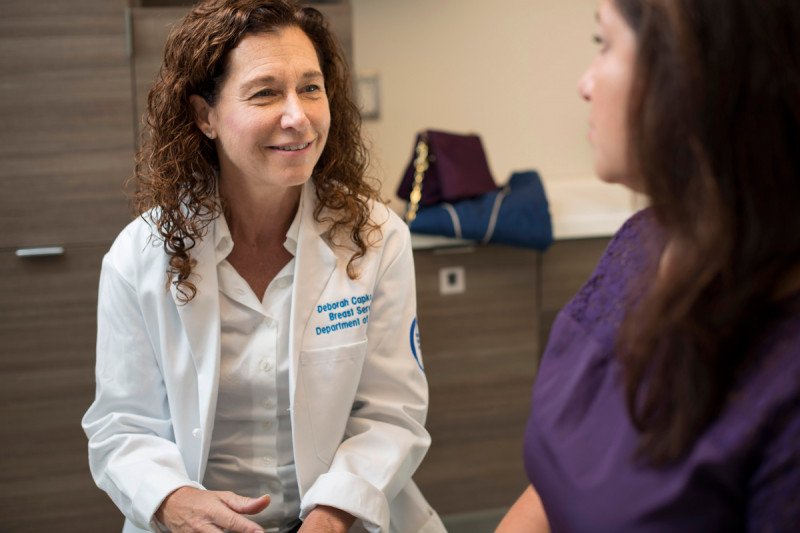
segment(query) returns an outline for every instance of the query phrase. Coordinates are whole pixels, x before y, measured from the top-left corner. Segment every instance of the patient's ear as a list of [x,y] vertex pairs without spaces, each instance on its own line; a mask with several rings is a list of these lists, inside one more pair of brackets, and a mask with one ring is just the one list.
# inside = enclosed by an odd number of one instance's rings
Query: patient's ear
[[215,139],[216,135],[212,122],[213,109],[203,97],[194,94],[189,97],[190,103],[194,111],[195,123],[204,135],[211,139]]

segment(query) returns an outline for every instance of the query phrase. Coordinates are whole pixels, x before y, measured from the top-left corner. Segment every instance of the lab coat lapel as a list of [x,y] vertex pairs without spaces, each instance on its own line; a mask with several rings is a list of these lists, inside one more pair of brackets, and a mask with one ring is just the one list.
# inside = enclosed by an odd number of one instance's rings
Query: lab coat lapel
[[292,359],[290,378],[290,395],[294,399],[299,354],[302,349],[304,337],[310,318],[320,296],[328,284],[337,264],[337,257],[327,238],[327,227],[314,219],[314,211],[317,201],[315,189],[310,179],[305,187],[298,238],[292,307],[291,335],[289,349]]
[[304,194],[298,240],[295,271],[289,351],[291,356],[290,375],[290,396],[292,400],[292,425],[296,472],[301,495],[305,493],[316,476],[321,465],[316,465],[313,440],[306,396],[311,391],[305,391],[298,379],[300,356],[306,331],[314,309],[321,295],[330,281],[337,264],[337,256],[325,237],[326,228],[315,220],[313,213],[317,201],[316,192],[312,184],[308,182]]
[[196,261],[191,278],[197,290],[193,299],[185,304],[180,303],[174,284],[170,287],[184,331],[190,347],[197,374],[199,415],[203,428],[201,442],[201,463],[205,462],[205,456],[209,446],[211,433],[209,426],[216,408],[220,353],[220,318],[216,255],[214,247],[214,223],[212,223],[205,237],[199,240],[192,251],[192,256]]

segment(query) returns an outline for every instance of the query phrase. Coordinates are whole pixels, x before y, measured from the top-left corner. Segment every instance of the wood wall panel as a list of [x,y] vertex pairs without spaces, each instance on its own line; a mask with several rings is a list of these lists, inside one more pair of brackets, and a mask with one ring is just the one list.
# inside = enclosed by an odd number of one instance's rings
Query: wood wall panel
[[0,226],[5,229],[0,235],[0,248],[15,248],[58,244],[69,247],[71,243],[108,243],[132,217],[123,189],[125,176],[121,171],[131,165],[132,156],[130,147],[105,150],[101,153],[72,151],[45,156],[22,154],[1,157],[6,169],[0,171],[0,179],[9,197],[0,201]]
[[[83,69],[88,70],[99,68],[116,68],[127,59],[127,45],[125,39],[120,39],[120,32],[110,33],[94,33],[95,23],[102,26],[104,19],[86,16],[83,20],[75,21],[86,24],[86,32],[59,34],[48,33],[48,24],[38,28],[33,27],[28,30],[32,33],[23,35],[5,34],[0,39],[0,63],[7,74],[25,75],[39,72],[42,68],[52,71],[59,72]],[[116,26],[124,29],[124,19],[120,15],[114,22]]]
[[13,37],[26,37],[34,41],[38,35],[44,37],[102,35],[115,35],[119,33],[119,25],[124,15],[127,0],[72,0],[45,2],[31,2],[27,0],[3,0],[0,21],[0,38]]
[[4,192],[0,199],[0,221],[4,230],[0,235],[0,249],[72,242],[109,242],[129,219],[127,202],[121,191],[122,184],[133,168],[133,146],[131,82],[124,13],[125,0],[81,0],[33,3],[23,0],[5,0],[0,19],[0,71],[4,72],[0,90],[0,113],[4,124],[0,131],[0,179]]
[[2,379],[0,390],[0,439],[4,443],[0,461],[0,531],[29,532],[46,530],[101,532],[121,530],[122,516],[106,495],[97,488],[89,475],[86,438],[80,426],[80,420],[94,397],[94,381],[96,294],[101,258],[107,249],[106,245],[68,248],[64,256],[52,258],[21,259],[9,251],[0,252],[0,292],[3,296],[3,304],[0,308],[0,375]]
[[344,52],[349,65],[353,66],[352,22],[352,12],[349,0],[347,1],[320,3],[308,2],[325,15],[333,32],[339,41]]
[[173,26],[179,22],[189,10],[186,6],[179,7],[161,7],[131,8],[132,43],[133,47],[132,63],[134,86],[134,112],[137,143],[142,127],[148,94],[162,63],[164,47],[167,37]]
[[127,66],[98,70],[44,71],[27,74],[16,73],[5,76],[0,87],[0,112],[4,120],[4,126],[0,131],[0,157],[22,154],[50,155],[76,151],[97,158],[90,153],[108,149],[131,148],[133,139],[131,128],[130,73]]
[[[427,425],[433,440],[430,451],[415,477],[432,506],[443,514],[466,512],[509,505],[527,484],[522,462],[522,438],[526,421],[538,347],[537,274],[539,257],[536,252],[494,245],[454,252],[415,251],[421,345],[430,389],[430,407]],[[439,268],[464,266],[466,274],[466,291],[463,295],[439,295]]]
[[[52,2],[3,0],[0,10],[0,115],[4,122],[0,132],[0,228],[0,407],[0,438],[4,443],[0,461],[0,531],[29,532],[46,530],[104,532],[121,530],[123,516],[95,485],[88,471],[87,441],[79,422],[94,396],[94,358],[97,279],[102,255],[130,217],[122,186],[133,166],[133,146],[131,82],[124,12],[126,0],[75,0]],[[63,257],[28,259],[16,258],[14,249],[55,244],[66,247]]]

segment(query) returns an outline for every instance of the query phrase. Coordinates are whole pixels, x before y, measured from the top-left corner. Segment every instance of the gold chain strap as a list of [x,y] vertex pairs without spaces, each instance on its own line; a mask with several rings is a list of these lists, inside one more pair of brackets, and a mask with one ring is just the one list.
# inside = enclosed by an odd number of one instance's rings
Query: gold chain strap
[[422,187],[425,171],[429,168],[428,157],[429,149],[424,137],[419,140],[416,149],[416,157],[414,163],[415,167],[414,180],[410,195],[408,208],[405,215],[406,222],[410,224],[416,217],[422,195]]

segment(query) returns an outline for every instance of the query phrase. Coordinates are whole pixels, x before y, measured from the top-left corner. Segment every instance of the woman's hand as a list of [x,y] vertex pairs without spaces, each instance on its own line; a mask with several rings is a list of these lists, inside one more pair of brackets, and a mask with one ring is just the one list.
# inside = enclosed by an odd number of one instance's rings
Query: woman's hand
[[309,514],[304,521],[298,533],[347,533],[355,520],[355,517],[341,510],[332,507],[324,506],[316,506]]
[[166,498],[156,513],[156,518],[173,533],[216,533],[226,530],[238,533],[263,533],[262,527],[241,515],[245,514],[250,515],[259,513],[269,505],[270,497],[266,495],[258,498],[249,498],[229,492],[201,490],[193,487],[184,486],[174,491]]

